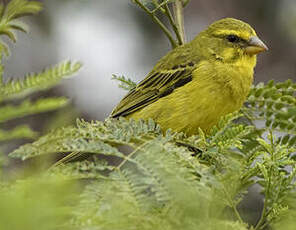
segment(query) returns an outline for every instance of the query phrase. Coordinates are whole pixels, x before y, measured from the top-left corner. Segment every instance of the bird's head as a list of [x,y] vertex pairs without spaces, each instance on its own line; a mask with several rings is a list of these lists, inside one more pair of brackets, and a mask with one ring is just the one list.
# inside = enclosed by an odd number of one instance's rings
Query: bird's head
[[256,60],[256,54],[268,50],[267,46],[260,40],[256,34],[255,30],[248,24],[242,21],[236,19],[230,18],[226,18],[217,21],[212,24],[201,34],[203,43],[208,47],[209,55],[214,55],[217,59],[221,59],[221,61],[230,62],[235,62],[242,59],[242,58],[247,59]]

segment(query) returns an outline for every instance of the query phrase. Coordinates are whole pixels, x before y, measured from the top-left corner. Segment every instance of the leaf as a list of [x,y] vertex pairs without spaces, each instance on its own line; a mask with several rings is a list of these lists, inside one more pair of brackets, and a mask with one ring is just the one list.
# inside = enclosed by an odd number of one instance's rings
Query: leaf
[[42,9],[42,5],[41,3],[36,1],[18,0],[11,0],[7,5],[4,13],[3,18],[5,18],[9,21],[13,20],[15,19],[26,15],[35,14],[41,11]]
[[41,72],[36,74],[34,73],[26,75],[24,79],[20,80],[10,80],[0,87],[0,102],[5,100],[9,100],[17,98],[27,96],[25,95],[31,94],[37,91],[40,91],[48,89],[58,84],[61,80],[69,77],[75,75],[81,67],[81,63],[71,63],[70,61],[66,61],[54,67],[46,69]]
[[254,119],[266,121],[266,126],[272,130],[295,135],[296,133],[296,126],[294,120],[296,120],[296,84],[290,80],[284,81],[286,82],[275,83],[271,81],[265,85],[263,83],[256,85],[258,86],[253,87],[248,98],[248,102],[245,109]]
[[[44,140],[38,141],[31,144],[27,144],[22,146],[16,150],[11,153],[10,156],[15,158],[19,158],[23,160],[42,155],[53,153],[62,153],[77,152],[97,154],[102,154],[108,156],[114,156],[124,158],[124,155],[115,148],[108,145],[98,140],[97,141],[93,140],[88,140],[81,138],[69,138],[65,137],[63,138],[58,138],[54,141],[50,140],[46,143],[44,143]],[[42,137],[45,138],[47,137]]]
[[265,148],[267,152],[271,154],[272,152],[273,154],[273,151],[272,146],[263,139],[259,138],[257,140],[260,144],[262,146]]
[[61,97],[59,98],[50,98],[40,99],[35,102],[34,102],[27,100],[23,101],[21,105],[15,106],[9,105],[0,107],[0,123],[17,118],[20,118],[26,116],[54,110],[63,107],[68,104],[68,99],[64,98],[65,97]]
[[136,87],[137,84],[135,82],[128,78],[126,78],[123,76],[118,76],[114,74],[113,73],[112,80],[116,80],[119,81],[119,87],[123,89],[128,90],[128,91]]
[[[23,32],[27,32],[28,30],[26,24],[20,22],[15,19],[28,15],[35,14],[41,11],[42,7],[41,3],[36,1],[18,0],[11,0],[8,4],[4,5],[3,3],[0,3],[0,36],[2,35],[6,35],[11,41],[16,42],[16,36],[14,32],[14,30],[22,31]],[[5,53],[7,57],[9,52],[7,46],[2,42],[4,41],[0,40],[0,46],[5,47],[7,48],[3,49],[0,49],[0,52],[5,52]]]
[[16,139],[34,139],[38,136],[37,132],[34,131],[26,125],[21,125],[23,126],[18,126],[15,128],[11,130],[4,130],[0,129],[0,141],[8,141]]
[[107,179],[107,177],[103,176],[103,172],[107,170],[110,171],[114,170],[114,166],[110,166],[107,162],[98,160],[95,156],[92,160],[83,160],[85,161],[74,162],[70,164],[61,164],[57,166],[53,167],[49,170],[48,174],[52,176],[64,177],[66,179]]
[[14,42],[16,42],[16,35],[10,30],[8,29],[10,28],[1,29],[0,27],[0,36],[3,35],[5,35]]
[[9,24],[9,28],[16,30],[18,30],[22,32],[27,33],[29,29],[27,25],[26,24],[19,21],[15,21],[17,20],[14,21]]

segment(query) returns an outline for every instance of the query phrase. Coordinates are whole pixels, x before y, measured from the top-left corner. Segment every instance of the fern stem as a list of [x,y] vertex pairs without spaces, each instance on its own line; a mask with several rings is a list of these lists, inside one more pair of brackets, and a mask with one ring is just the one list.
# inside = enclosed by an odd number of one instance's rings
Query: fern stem
[[135,149],[135,150],[131,152],[131,153],[127,155],[125,159],[115,168],[120,171],[121,168],[126,162],[131,160],[132,156],[136,154],[139,150],[140,149],[144,146],[142,145],[146,145],[148,143],[145,143],[141,145],[136,148]]
[[267,204],[266,200],[267,200],[265,196],[265,198],[264,204],[263,208],[260,218],[255,227],[254,230],[263,229],[261,228],[265,225],[264,222],[265,218],[267,209]]
[[119,172],[121,168],[127,161],[129,161],[130,160],[132,156],[136,153],[138,149],[135,150],[128,155],[126,157],[116,168]]
[[228,200],[228,202],[229,202],[232,209],[233,209],[236,216],[240,223],[244,223],[244,222],[241,217],[237,209],[236,205],[233,201],[233,200],[230,196],[227,190],[226,191],[224,184],[223,187],[222,185],[223,189],[225,195]]
[[236,216],[240,223],[244,223],[244,222],[241,217],[240,214],[237,209],[236,205],[234,205],[233,208],[234,211]]
[[[267,217],[269,212],[267,210],[268,207],[267,202],[269,199],[270,188],[270,184],[272,180],[269,175],[268,180],[268,182],[267,187],[265,191],[265,196],[263,209],[261,215],[261,216],[257,224],[254,229],[255,230],[260,229],[264,229],[264,228],[267,224],[267,222],[265,222],[265,218]],[[273,130],[269,130],[270,136],[270,141],[272,149],[272,152],[270,152],[272,161],[275,161],[274,156],[275,149],[273,136],[272,131]]]
[[[264,203],[262,211],[260,218],[255,227],[254,230],[263,229],[263,226],[265,226],[265,223],[264,222],[267,215],[266,216],[267,210],[267,206],[268,208],[267,201],[269,200],[269,196],[270,184],[271,179],[272,178],[268,177],[268,182],[265,192],[264,197],[265,195]],[[272,154],[273,156],[273,153],[269,153]]]

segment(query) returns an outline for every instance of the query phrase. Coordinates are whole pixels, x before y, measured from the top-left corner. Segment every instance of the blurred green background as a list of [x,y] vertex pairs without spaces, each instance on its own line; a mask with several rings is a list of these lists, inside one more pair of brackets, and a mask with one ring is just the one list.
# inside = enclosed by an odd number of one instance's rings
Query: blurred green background
[[[144,77],[159,59],[170,50],[170,46],[166,38],[159,29],[144,12],[132,4],[130,0],[43,0],[45,8],[42,13],[34,17],[26,18],[30,25],[31,29],[29,36],[24,34],[19,34],[18,42],[13,46],[11,59],[6,62],[6,77],[21,78],[24,72],[37,71],[54,64],[64,59],[79,60],[85,65],[79,75],[69,81],[65,81],[57,90],[59,94],[66,95],[71,98],[73,103],[85,118],[103,120],[123,96],[125,92],[117,87],[117,82],[111,81],[111,74],[124,75],[138,81]],[[296,0],[264,0],[256,1],[234,0],[192,0],[185,10],[186,32],[189,40],[215,20],[225,17],[234,17],[246,21],[254,27],[260,37],[269,46],[270,51],[259,55],[254,82],[267,81],[271,79],[281,81],[289,78],[296,79]]]

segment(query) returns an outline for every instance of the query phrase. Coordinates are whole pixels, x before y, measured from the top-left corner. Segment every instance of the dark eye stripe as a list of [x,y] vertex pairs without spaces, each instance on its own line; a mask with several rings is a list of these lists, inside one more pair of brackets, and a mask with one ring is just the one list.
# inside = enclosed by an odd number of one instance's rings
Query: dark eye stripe
[[235,35],[229,35],[225,38],[230,42],[233,43],[237,43],[241,41],[242,39]]

